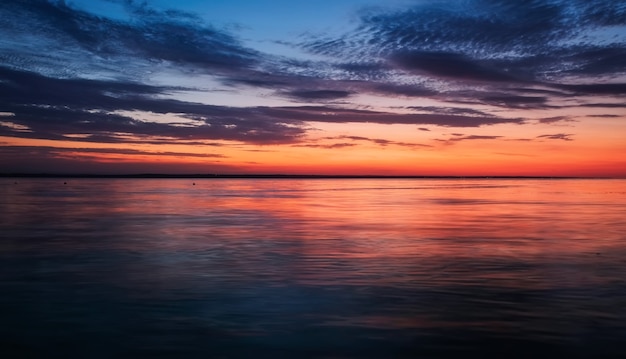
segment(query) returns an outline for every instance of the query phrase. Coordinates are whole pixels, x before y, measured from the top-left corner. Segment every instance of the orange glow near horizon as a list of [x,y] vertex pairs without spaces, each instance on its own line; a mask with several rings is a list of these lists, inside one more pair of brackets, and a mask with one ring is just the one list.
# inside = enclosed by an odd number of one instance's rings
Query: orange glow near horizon
[[[289,144],[261,145],[244,144],[232,141],[214,141],[209,145],[185,144],[185,142],[167,144],[141,143],[100,143],[77,140],[65,141],[0,137],[0,142],[7,146],[41,147],[50,149],[49,159],[101,165],[102,173],[109,173],[108,165],[136,164],[137,171],[172,173],[263,173],[286,174],[361,175],[528,176],[571,176],[626,177],[626,142],[621,134],[626,133],[626,127],[622,118],[614,119],[587,119],[568,126],[545,126],[497,125],[478,128],[453,128],[429,126],[429,131],[420,131],[413,125],[335,124],[310,123],[317,130],[299,143]],[[550,139],[539,136],[551,133],[564,133],[572,135],[566,139]],[[71,171],[81,172],[79,165]],[[125,173],[134,167],[124,167]],[[58,172],[68,171],[59,166]]]

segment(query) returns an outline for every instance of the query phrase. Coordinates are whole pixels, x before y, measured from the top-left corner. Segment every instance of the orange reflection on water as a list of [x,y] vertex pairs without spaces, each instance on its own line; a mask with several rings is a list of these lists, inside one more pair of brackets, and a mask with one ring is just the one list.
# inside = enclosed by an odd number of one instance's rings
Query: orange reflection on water
[[156,180],[74,180],[65,185],[45,179],[13,186],[8,191],[9,206],[3,209],[4,226],[19,228],[30,236],[60,237],[54,244],[55,251],[79,251],[99,246],[108,250],[159,254],[159,273],[169,278],[188,275],[186,262],[207,259],[201,267],[224,276],[230,273],[261,277],[276,283],[293,281],[312,285],[363,284],[401,286],[411,281],[427,286],[492,283],[502,286],[551,286],[557,281],[569,286],[609,280],[615,276],[606,274],[606,263],[615,263],[624,252],[626,205],[626,180],[480,180],[476,179],[356,180],[257,180],[210,179]]
[[[120,295],[126,313],[138,312],[157,321],[169,315],[217,333],[249,333],[280,336],[302,326],[326,331],[356,328],[371,337],[392,329],[394,337],[412,330],[457,328],[517,336],[521,328],[535,336],[549,335],[570,341],[592,319],[610,328],[623,326],[623,274],[626,269],[626,180],[520,180],[460,179],[368,180],[138,179],[73,179],[65,181],[35,179],[3,184],[5,202],[0,203],[0,228],[5,239],[0,242],[0,255],[13,263],[0,273],[0,283],[18,283],[24,289],[51,282],[55,288],[91,286],[104,297]],[[64,304],[68,290],[53,291]]]

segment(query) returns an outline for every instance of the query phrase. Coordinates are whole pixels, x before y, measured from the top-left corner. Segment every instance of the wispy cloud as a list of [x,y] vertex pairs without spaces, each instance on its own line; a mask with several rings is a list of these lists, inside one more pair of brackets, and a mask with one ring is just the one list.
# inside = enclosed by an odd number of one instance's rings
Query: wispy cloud
[[[232,35],[203,23],[195,15],[177,11],[158,11],[143,2],[121,1],[132,17],[132,21],[113,20],[84,11],[63,1],[47,1],[41,0],[23,1],[7,0],[0,3],[0,18],[3,22],[3,32],[9,37],[0,43],[5,51],[20,48],[21,52],[11,55],[3,52],[2,59],[4,63],[20,68],[36,66],[42,73],[60,76],[86,76],[91,71],[105,72],[111,76],[120,75],[137,76],[160,62],[166,62],[174,66],[188,67],[196,71],[212,72],[216,71],[225,72],[234,71],[253,66],[257,61],[258,53],[242,46]],[[23,46],[25,41],[29,46]]]
[[328,137],[324,138],[333,140],[336,139],[343,140],[347,140],[372,143],[384,147],[389,145],[396,146],[409,147],[413,148],[420,147],[433,147],[430,145],[424,144],[399,141],[395,141],[386,139],[378,138],[372,138],[360,136],[354,136],[342,135],[344,136]]
[[295,89],[284,93],[284,95],[300,100],[307,101],[324,101],[340,99],[348,98],[352,93],[348,91],[334,90],[321,90],[299,89]]
[[[622,95],[625,90],[626,83],[597,83],[597,76],[608,76],[626,72],[623,59],[626,51],[623,35],[626,24],[626,4],[604,0],[578,1],[545,1],[515,2],[499,0],[419,2],[409,8],[385,12],[374,9],[363,12],[358,29],[340,36],[327,35],[305,41],[301,47],[313,53],[341,59],[345,63],[355,63],[351,68],[352,72],[362,71],[367,74],[379,70],[367,63],[383,63],[390,68],[424,79],[433,79],[446,82],[448,87],[428,87],[436,90],[450,93],[469,81],[482,85],[463,97],[474,98],[476,102],[497,106],[523,108],[539,108],[545,105],[548,95],[558,96],[559,91],[566,91],[570,95]],[[552,90],[540,96],[529,96],[517,90],[513,84],[519,89],[539,86]],[[485,96],[485,90],[504,90],[510,94]],[[622,37],[610,33],[614,28],[621,28]],[[367,59],[362,70],[358,67],[359,59]],[[503,83],[510,84],[502,88]]]
[[[109,148],[88,148],[82,147],[70,148],[43,146],[0,146],[0,166],[6,171],[11,171],[15,173],[28,173],[34,170],[39,173],[160,173],[173,171],[179,173],[196,173],[197,167],[190,166],[180,162],[180,158],[202,161],[203,165],[203,173],[237,171],[237,168],[223,163],[227,158],[219,154],[204,154],[180,152],[162,151],[153,152],[129,149]],[[137,156],[143,158],[138,161]]]
[[226,158],[223,154],[205,153],[175,152],[171,151],[149,151],[123,148],[98,148],[76,147],[62,147],[40,146],[6,146],[2,148],[2,153],[13,155],[20,152],[37,151],[44,151],[50,154],[56,154],[58,155],[70,153],[91,154],[109,154],[132,155],[138,155],[162,157],[165,156],[186,157],[209,158]]
[[292,146],[297,147],[302,147],[317,148],[332,149],[336,149],[350,147],[356,146],[356,144],[354,143],[350,143],[345,142],[341,143],[324,144],[316,143],[310,143],[294,145]]
[[463,141],[474,140],[494,140],[503,138],[505,136],[481,135],[470,135],[456,134],[452,134],[453,137],[452,137],[445,139],[435,139],[436,141],[443,142],[447,144],[450,144]]
[[574,136],[571,134],[557,133],[559,134],[550,134],[540,135],[536,137],[542,139],[561,140],[568,141],[572,141],[574,140],[570,137]]
[[570,122],[574,121],[574,120],[567,116],[555,116],[551,117],[542,118],[538,119],[539,124],[540,123],[550,124],[560,122]]

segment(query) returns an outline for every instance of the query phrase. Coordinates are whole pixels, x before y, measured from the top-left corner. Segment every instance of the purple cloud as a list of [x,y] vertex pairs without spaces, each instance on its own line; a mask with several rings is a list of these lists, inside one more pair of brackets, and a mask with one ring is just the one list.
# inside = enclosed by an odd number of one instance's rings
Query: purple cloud
[[548,139],[557,140],[572,141],[574,140],[570,137],[574,135],[572,134],[568,134],[561,133],[557,134],[549,134],[541,135],[537,136],[537,138],[541,138]]

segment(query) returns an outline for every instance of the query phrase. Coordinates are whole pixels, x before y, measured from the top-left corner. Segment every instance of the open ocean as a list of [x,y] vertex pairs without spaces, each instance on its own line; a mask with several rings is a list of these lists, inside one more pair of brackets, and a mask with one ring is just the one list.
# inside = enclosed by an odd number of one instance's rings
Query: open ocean
[[544,357],[591,358],[626,357],[626,180],[546,179],[115,179],[1,178],[0,187],[0,358],[371,358]]

